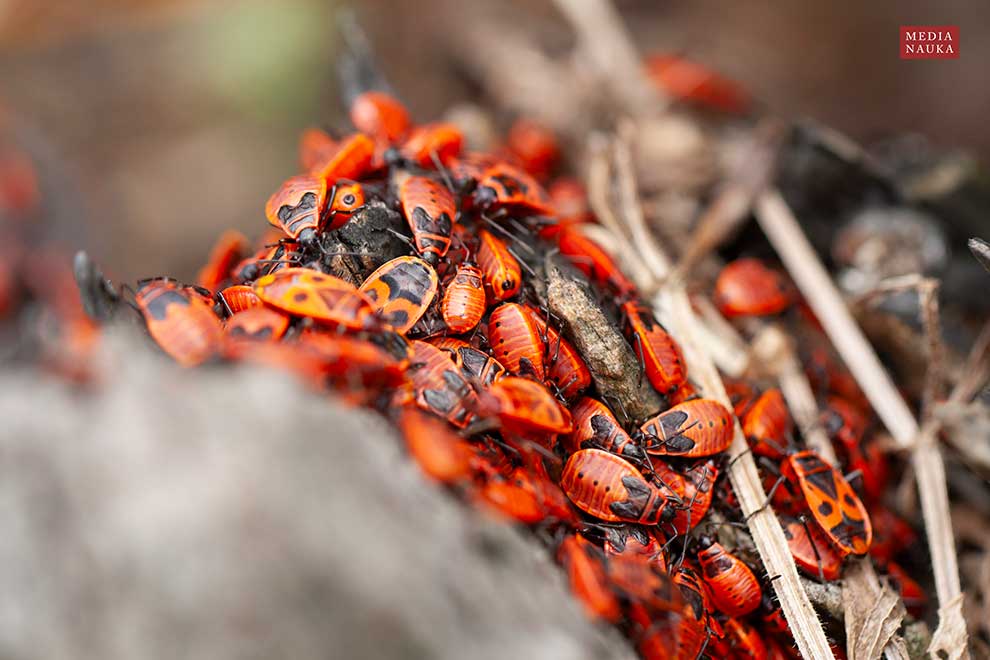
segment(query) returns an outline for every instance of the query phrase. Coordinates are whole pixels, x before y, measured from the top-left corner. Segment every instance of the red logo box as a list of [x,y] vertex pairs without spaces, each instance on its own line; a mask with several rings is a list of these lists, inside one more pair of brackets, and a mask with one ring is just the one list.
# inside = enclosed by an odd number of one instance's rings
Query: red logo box
[[919,25],[917,26],[900,26],[900,59],[959,59],[959,26],[941,26]]

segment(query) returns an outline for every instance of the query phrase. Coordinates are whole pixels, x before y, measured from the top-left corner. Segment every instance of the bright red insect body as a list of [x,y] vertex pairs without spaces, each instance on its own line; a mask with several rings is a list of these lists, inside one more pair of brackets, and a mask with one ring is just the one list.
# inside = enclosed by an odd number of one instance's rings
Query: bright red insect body
[[649,420],[640,427],[647,440],[646,449],[650,454],[689,457],[708,456],[722,452],[731,444],[734,420],[731,413],[717,401],[710,399],[693,399],[679,404]]
[[590,208],[585,187],[579,180],[567,177],[559,177],[552,183],[548,191],[557,215],[557,223],[546,227],[541,233],[541,237],[548,238],[555,235],[561,226],[592,221],[593,217]]
[[602,520],[618,522],[624,521],[650,525],[655,525],[670,518],[674,511],[667,506],[667,499],[658,489],[651,485],[633,465],[624,459],[600,449],[581,449],[570,456],[562,473],[560,484],[566,495],[582,511]]
[[145,319],[149,333],[163,350],[183,366],[194,366],[202,363],[216,353],[221,344],[222,332],[221,324],[208,303],[199,296],[171,280],[157,279],[148,282],[139,287],[135,296],[135,302]]
[[636,287],[624,274],[609,254],[604,251],[601,247],[573,226],[562,226],[557,233],[557,244],[561,254],[580,270],[593,282],[608,289],[621,299],[632,298],[636,293]]
[[504,431],[527,435],[562,434],[571,432],[573,427],[570,414],[543,385],[532,380],[507,375],[493,383],[488,389],[480,394],[481,403],[479,409],[480,414],[497,416]]
[[869,515],[850,485],[839,472],[811,450],[806,450],[787,457],[781,465],[782,474],[799,487],[812,515],[842,555],[850,554],[863,555],[868,551],[872,540],[872,529]]
[[309,171],[310,175],[322,180],[329,186],[342,179],[351,181],[358,180],[372,169],[372,161],[375,151],[375,143],[369,136],[362,133],[356,133],[341,140],[334,148],[323,153],[323,158],[317,161],[315,166]]
[[359,95],[351,102],[350,111],[351,122],[356,129],[368,135],[372,136],[375,140],[389,144],[395,143],[408,132],[411,123],[409,114],[403,104],[389,94],[378,91],[368,91]]
[[230,359],[245,360],[287,371],[303,378],[320,388],[329,384],[345,389],[349,388],[364,393],[370,388],[385,387],[395,387],[404,381],[408,361],[398,358],[384,349],[368,341],[342,335],[318,333],[303,333],[293,340],[278,342],[227,342],[224,347],[225,356]]
[[751,569],[740,559],[728,551],[719,543],[703,538],[702,545],[708,545],[699,552],[698,559],[705,582],[708,586],[712,601],[719,610],[731,617],[743,616],[757,609],[760,605],[762,594],[759,582]]
[[533,317],[524,306],[514,303],[504,303],[492,311],[487,326],[487,333],[489,344],[494,355],[511,373],[518,375],[529,375],[543,382],[545,374],[545,345]]
[[683,564],[672,573],[673,582],[678,588],[684,604],[684,615],[676,629],[676,646],[672,653],[668,652],[660,658],[674,657],[678,660],[695,660],[701,652],[709,646],[712,639],[721,635],[721,628],[714,618],[714,613],[706,587],[693,569]]
[[456,205],[453,195],[445,186],[427,177],[415,175],[407,175],[398,186],[398,196],[405,216],[413,234],[413,241],[416,249],[420,256],[435,267],[450,248],[453,223],[456,216]]
[[226,337],[230,339],[242,339],[272,341],[277,341],[284,335],[289,325],[290,320],[288,316],[271,308],[263,307],[252,307],[236,313],[228,319],[225,330]]
[[790,443],[789,439],[792,428],[792,421],[781,391],[775,387],[764,391],[752,405],[741,420],[744,433],[754,453],[777,460],[783,458]]
[[582,397],[571,409],[574,425],[574,430],[568,439],[568,449],[573,452],[581,448],[594,447],[616,454],[643,468],[650,466],[649,458],[643,448],[626,433],[609,408],[598,400],[588,397]]
[[230,230],[221,235],[210,254],[207,263],[199,272],[197,276],[197,284],[213,292],[217,291],[222,284],[231,278],[233,269],[241,260],[248,249],[248,243],[246,238],[241,232]]
[[421,407],[442,417],[459,428],[466,427],[472,418],[472,409],[476,407],[477,396],[447,352],[423,341],[412,341],[412,361],[409,372],[416,391],[416,401]]
[[606,556],[634,555],[646,558],[652,562],[665,573],[667,572],[666,561],[663,555],[663,543],[655,528],[649,528],[626,524],[617,527],[609,526],[604,528],[604,542],[603,546]]
[[301,134],[299,145],[299,158],[302,171],[308,172],[327,160],[337,148],[337,143],[326,131],[316,128],[308,128]]
[[534,121],[525,119],[519,119],[512,124],[507,136],[507,146],[509,151],[528,173],[541,180],[547,178],[560,158],[560,148],[552,131]]
[[524,308],[530,315],[539,332],[545,348],[546,380],[553,385],[562,398],[569,400],[576,396],[589,387],[592,381],[591,373],[584,360],[574,346],[557,331],[552,325],[548,324],[543,315],[532,307],[526,306]]
[[645,609],[648,614],[659,615],[679,609],[680,600],[672,582],[664,570],[648,557],[629,553],[610,556],[605,564],[612,587],[622,595],[625,600]]
[[747,112],[750,104],[750,98],[744,89],[732,81],[697,63],[672,54],[657,54],[646,58],[645,64],[647,72],[654,84],[676,99],[697,104],[707,108],[729,113],[740,114]]
[[363,187],[356,183],[338,183],[332,189],[327,207],[321,219],[321,231],[332,231],[340,228],[350,220],[355,212],[364,206],[366,200]]
[[415,127],[410,133],[400,151],[403,158],[423,168],[433,169],[436,165],[434,158],[442,165],[447,165],[460,154],[464,139],[460,130],[456,125],[447,123],[434,123]]
[[[705,517],[711,505],[715,490],[714,486],[719,474],[718,468],[712,459],[698,463],[683,472],[683,492],[681,496],[684,502],[684,508],[678,508],[670,523],[679,534],[685,534],[690,530],[696,527]],[[659,464],[655,464],[658,478],[668,481],[672,478],[659,468]]]
[[777,314],[788,308],[793,302],[793,296],[790,288],[782,275],[766,266],[761,260],[750,258],[742,258],[727,264],[719,274],[715,287],[714,301],[720,310],[726,317],[746,316],[765,316]]
[[554,211],[548,195],[534,178],[522,169],[503,161],[497,161],[481,173],[473,194],[473,202],[478,207],[486,210],[505,209],[511,212],[535,215],[553,215]]
[[811,577],[818,578],[828,581],[837,580],[840,574],[843,556],[837,552],[828,538],[816,523],[812,521],[804,523],[797,519],[785,516],[781,521],[785,537],[797,567]]
[[757,660],[767,660],[767,647],[757,630],[747,623],[731,617],[723,625],[727,646],[731,649],[733,658]]
[[521,267],[502,240],[486,230],[480,230],[478,234],[479,244],[477,254],[478,263],[482,271],[486,293],[490,303],[507,300],[518,293],[521,283]]
[[251,286],[243,285],[234,285],[226,288],[221,291],[218,296],[220,301],[230,316],[238,312],[255,307],[260,307],[264,305]]
[[475,452],[469,443],[459,436],[443,421],[414,407],[405,407],[398,418],[398,424],[409,453],[426,475],[438,482],[448,484],[470,481]]
[[468,333],[475,328],[485,312],[485,296],[482,272],[476,264],[469,262],[463,262],[458,265],[452,280],[446,285],[441,304],[441,310],[444,321],[449,329],[456,334]]
[[354,286],[339,278],[306,268],[287,268],[258,279],[254,284],[254,292],[264,302],[291,315],[311,318],[315,320],[351,329],[364,329],[376,326],[373,303]]
[[410,256],[401,256],[385,263],[368,276],[358,290],[368,297],[382,321],[401,333],[405,333],[416,324],[430,306],[438,290],[439,281],[435,269],[424,260]]
[[687,381],[687,369],[678,344],[666,331],[647,307],[635,301],[628,301],[621,306],[624,333],[642,364],[649,381],[658,392],[668,396],[674,394]]
[[548,515],[541,503],[539,495],[530,478],[522,467],[515,468],[507,475],[490,472],[487,478],[473,493],[479,503],[486,508],[517,522],[528,525],[536,525],[545,521]]
[[327,204],[327,184],[323,178],[302,175],[292,177],[284,182],[278,191],[271,196],[266,204],[266,216],[270,224],[281,228],[287,236],[304,244],[315,243],[321,220]]
[[506,369],[494,358],[484,352],[473,347],[462,340],[450,337],[438,337],[428,340],[431,344],[449,352],[454,362],[466,378],[474,381],[486,387],[496,382],[508,374]]
[[572,591],[590,618],[603,620],[613,623],[617,622],[621,615],[621,608],[617,597],[611,588],[605,570],[605,559],[599,549],[577,534],[572,534],[564,539],[558,549],[557,556],[567,575]]

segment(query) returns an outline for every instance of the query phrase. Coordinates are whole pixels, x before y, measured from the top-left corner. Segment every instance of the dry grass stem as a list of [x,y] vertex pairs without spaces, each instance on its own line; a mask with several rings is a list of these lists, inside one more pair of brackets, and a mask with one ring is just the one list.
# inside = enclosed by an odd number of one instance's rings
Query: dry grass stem
[[[608,190],[616,190],[618,199],[611,220],[624,241],[633,236],[640,258],[654,275],[658,286],[654,306],[682,347],[692,378],[703,395],[731,406],[720,376],[704,345],[700,341],[699,323],[684,287],[669,280],[670,262],[647,228],[639,203],[629,144],[633,137],[634,127],[625,125],[621,139],[616,140],[614,145],[615,187],[590,192],[591,199],[608,199]],[[773,584],[782,609],[800,651],[807,658],[824,659],[833,657],[817,614],[803,589],[779,522],[769,507],[764,508],[766,497],[757,469],[738,422],[729,452],[731,459],[729,477],[744,515],[748,517],[748,526],[768,574],[775,577]],[[588,190],[602,182],[591,179]]]
[[912,449],[912,464],[916,474],[940,607],[938,628],[933,636],[931,651],[942,650],[951,658],[968,658],[965,624],[961,610],[962,601],[948,499],[944,465],[935,438],[935,422],[921,429],[872,348],[855,322],[827,272],[779,192],[771,191],[762,195],[757,205],[757,219],[792,277],[825,329],[835,347],[886,427],[901,448]]
[[[819,421],[819,409],[814,394],[795,352],[791,338],[777,325],[768,325],[754,338],[754,352],[762,363],[775,365],[775,370],[782,393],[807,445],[834,465],[837,459],[833,446]],[[871,606],[882,592],[889,601],[891,595],[880,584],[869,557],[853,559],[844,574],[839,597],[844,605],[844,617],[847,634],[847,653],[850,658],[874,658],[870,653],[876,648],[863,638],[872,629],[864,613],[871,611]],[[875,639],[882,639],[884,655],[889,659],[906,657],[904,641],[895,633],[898,626],[893,626],[893,630],[887,635]],[[898,617],[893,615],[883,623],[889,628],[894,619],[899,623],[903,617],[903,606]],[[899,602],[899,597],[893,593],[893,597]]]

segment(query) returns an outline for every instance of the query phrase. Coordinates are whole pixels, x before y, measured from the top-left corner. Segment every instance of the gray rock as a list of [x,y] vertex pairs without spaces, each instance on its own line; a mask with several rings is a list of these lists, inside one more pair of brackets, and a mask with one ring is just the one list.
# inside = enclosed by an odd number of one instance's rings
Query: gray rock
[[184,372],[130,343],[114,340],[101,374],[103,385],[84,395],[31,371],[0,374],[0,582],[0,657],[16,659],[255,658],[631,658],[627,645],[615,634],[590,624],[567,594],[560,573],[536,542],[508,525],[481,517],[423,478],[406,458],[386,422],[372,413],[345,408],[269,372],[216,368]]

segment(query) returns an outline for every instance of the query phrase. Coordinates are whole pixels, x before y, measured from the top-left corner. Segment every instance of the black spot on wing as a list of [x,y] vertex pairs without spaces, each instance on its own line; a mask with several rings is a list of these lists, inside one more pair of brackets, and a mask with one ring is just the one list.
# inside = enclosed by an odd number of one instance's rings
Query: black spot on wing
[[271,338],[274,332],[272,326],[265,326],[250,334],[252,338],[259,339],[266,339]]
[[704,603],[702,595],[692,588],[683,584],[678,586],[683,599],[691,608],[695,620],[700,621],[705,614]]
[[147,312],[155,320],[164,320],[167,315],[168,307],[173,304],[184,306],[190,305],[190,302],[186,295],[178,291],[172,290],[165,290],[151,298],[147,305]]
[[683,411],[678,410],[667,413],[660,416],[660,421],[664,435],[673,435],[677,433],[688,419],[688,414]]
[[482,373],[487,362],[488,358],[485,354],[475,349],[466,347],[461,347],[458,351],[464,371],[471,377],[479,377]]
[[432,409],[438,412],[445,414],[451,411],[454,407],[456,401],[449,391],[441,390],[429,389],[422,392],[422,397],[425,403]]
[[642,505],[637,506],[636,504],[628,500],[620,502],[614,502],[609,505],[610,510],[617,516],[629,519],[638,519],[642,510]]
[[629,499],[640,502],[640,508],[644,505],[646,500],[648,500],[651,494],[650,486],[646,482],[639,478],[634,476],[624,476],[621,480],[627,491]]
[[832,470],[827,468],[821,471],[804,475],[805,480],[824,493],[834,501],[837,496],[837,489],[835,481],[835,476]]
[[822,461],[817,455],[810,453],[802,455],[798,456],[794,459],[801,468],[808,472],[816,471],[822,469],[830,470],[829,466]]
[[400,309],[396,310],[390,310],[385,319],[390,325],[397,326],[403,326],[407,324],[409,320],[409,315],[407,310]]
[[659,444],[669,453],[674,454],[680,454],[689,452],[694,448],[696,443],[685,435],[674,435]]
[[857,540],[864,544],[866,541],[866,530],[864,521],[851,518],[843,511],[842,514],[842,521],[838,523],[829,530],[830,534],[844,545],[848,547],[852,548]]
[[411,264],[403,264],[381,275],[380,280],[388,286],[389,293],[388,300],[404,299],[417,305],[423,302],[431,283],[428,273],[420,266]]
[[594,414],[589,421],[593,432],[592,439],[597,441],[602,444],[611,437],[615,425],[606,416],[599,414]]

